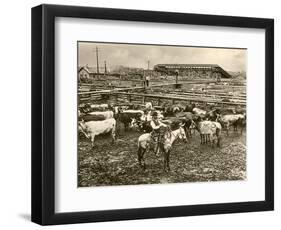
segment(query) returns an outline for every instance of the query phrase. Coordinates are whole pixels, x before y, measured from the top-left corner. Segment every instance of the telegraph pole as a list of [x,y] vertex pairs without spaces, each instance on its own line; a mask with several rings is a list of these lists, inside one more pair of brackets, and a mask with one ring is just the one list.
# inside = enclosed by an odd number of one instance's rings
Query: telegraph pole
[[104,61],[104,75],[108,74],[107,73],[107,70],[106,61]]
[[147,64],[148,64],[147,70],[148,69],[149,70],[150,61],[148,60]]
[[99,74],[99,61],[98,52],[99,50],[97,46],[96,49],[96,54],[97,68],[97,74]]
[[99,74],[99,52],[100,50],[97,46],[94,50],[93,48],[93,52],[96,53],[96,60],[97,70],[97,74]]

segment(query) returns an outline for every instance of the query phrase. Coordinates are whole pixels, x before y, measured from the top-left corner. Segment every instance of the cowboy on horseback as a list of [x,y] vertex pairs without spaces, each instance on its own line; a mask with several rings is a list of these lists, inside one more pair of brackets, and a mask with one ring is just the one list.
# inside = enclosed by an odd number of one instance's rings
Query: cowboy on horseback
[[[151,133],[152,139],[154,141],[155,145],[155,149],[154,151],[157,156],[159,152],[159,144],[160,144],[162,140],[167,127],[167,125],[161,122],[159,118],[158,119],[158,114],[155,110],[152,114],[152,119],[150,123],[151,126],[153,130]],[[163,126],[164,128],[164,129],[162,128]]]

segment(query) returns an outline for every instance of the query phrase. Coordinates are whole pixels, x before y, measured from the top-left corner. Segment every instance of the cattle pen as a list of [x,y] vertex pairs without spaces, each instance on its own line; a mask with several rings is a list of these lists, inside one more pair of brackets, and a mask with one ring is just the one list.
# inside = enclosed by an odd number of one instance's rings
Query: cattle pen
[[[137,129],[124,130],[123,124],[117,120],[116,135],[116,140],[113,146],[109,135],[103,135],[97,136],[94,150],[84,136],[79,136],[78,148],[79,152],[78,187],[117,185],[140,184],[165,183],[234,180],[242,180],[246,178],[246,133],[241,134],[231,130],[229,137],[223,130],[222,148],[211,148],[210,145],[200,145],[200,139],[199,134],[195,132],[189,139],[187,144],[183,144],[180,140],[175,142],[171,155],[171,170],[168,174],[163,172],[162,163],[162,158],[151,152],[146,154],[147,170],[143,171],[139,168],[137,157],[137,142],[138,138],[142,133]],[[174,82],[155,82],[148,87],[143,86],[134,82],[133,86],[128,84],[124,87],[108,87],[104,80],[104,87],[99,83],[97,87],[93,84],[80,84],[78,88],[78,101],[79,105],[92,104],[110,104],[115,106],[134,105],[141,109],[145,108],[146,103],[151,102],[154,108],[160,108],[166,105],[190,104],[193,103],[202,109],[219,108],[232,109],[239,108],[246,109],[246,86],[245,82],[241,82],[227,80],[219,83],[212,80],[201,80]]]
[[78,41],[77,91],[77,110],[78,178],[77,187],[176,183],[243,180],[247,179],[246,160],[247,108],[247,49],[241,48],[183,46],[177,45],[114,43],[87,41]]
[[[237,85],[239,86],[233,85],[230,86],[222,85],[222,89],[216,89],[213,85],[206,87],[205,85],[214,83],[209,81],[204,83],[204,85],[200,90],[194,90],[192,87],[194,83],[187,82],[177,83],[170,83],[156,84],[146,88],[142,86],[137,87],[119,88],[102,90],[78,92],[79,103],[92,102],[90,101],[101,102],[107,102],[117,104],[132,103],[140,105],[143,105],[147,102],[152,102],[154,105],[159,106],[163,103],[167,103],[174,104],[182,102],[191,103],[197,103],[203,106],[211,105],[225,107],[229,106],[234,107],[246,107],[246,99],[245,86]],[[202,80],[201,82],[196,84],[202,84]],[[238,94],[236,90],[240,91]],[[201,91],[203,87],[204,91]]]

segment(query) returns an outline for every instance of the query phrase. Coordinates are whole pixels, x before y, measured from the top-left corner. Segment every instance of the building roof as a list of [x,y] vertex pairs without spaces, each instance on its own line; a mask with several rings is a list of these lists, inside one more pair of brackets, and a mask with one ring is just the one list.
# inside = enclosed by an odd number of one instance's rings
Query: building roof
[[164,67],[168,69],[186,68],[202,68],[206,67],[210,68],[214,68],[218,69],[221,74],[225,76],[223,77],[231,78],[232,76],[226,71],[223,68],[216,64],[158,64],[153,67]]
[[156,66],[155,64],[155,68],[157,66],[162,66],[175,68],[190,67],[219,67],[219,65],[215,64],[157,64]]
[[[87,71],[88,74],[95,74],[97,73],[97,69],[96,67],[82,66],[83,67],[79,67],[78,74],[81,70],[85,69],[83,70]],[[105,69],[104,67],[99,67],[99,73],[104,73]]]

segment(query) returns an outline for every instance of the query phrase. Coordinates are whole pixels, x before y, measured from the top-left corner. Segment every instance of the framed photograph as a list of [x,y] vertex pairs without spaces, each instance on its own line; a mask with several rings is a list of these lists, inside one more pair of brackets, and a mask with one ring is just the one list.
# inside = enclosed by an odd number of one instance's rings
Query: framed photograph
[[161,12],[71,6],[42,5],[32,8],[32,221],[44,225],[171,217],[274,210],[274,20],[269,19]]

